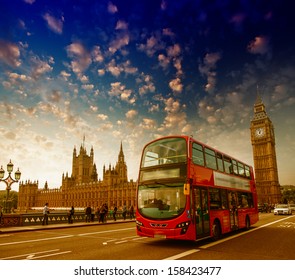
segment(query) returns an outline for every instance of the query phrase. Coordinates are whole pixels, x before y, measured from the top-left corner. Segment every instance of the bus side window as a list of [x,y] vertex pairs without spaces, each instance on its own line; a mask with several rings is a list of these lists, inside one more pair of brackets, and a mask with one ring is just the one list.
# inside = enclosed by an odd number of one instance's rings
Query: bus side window
[[218,153],[216,153],[217,162],[218,170],[222,172],[224,172],[224,168],[222,158],[222,154]]
[[245,175],[245,173],[244,164],[243,164],[240,162],[238,162],[238,173],[239,175],[244,177]]
[[233,167],[232,172],[233,170],[232,174],[234,174],[238,175],[237,161],[233,159],[232,160],[232,169]]
[[216,160],[215,151],[208,148],[205,148],[205,156],[206,166],[209,168],[217,170],[215,169],[217,169],[217,165]]
[[254,208],[252,207],[254,207],[253,198],[253,194],[251,193],[247,193],[248,207]]
[[253,207],[253,201],[252,194],[250,193],[238,193],[238,198],[239,204],[241,208],[246,208]]
[[222,209],[228,209],[227,193],[226,190],[222,189],[220,190],[221,200],[221,205]]
[[249,166],[245,165],[245,176],[250,179],[251,175],[250,173],[250,169]]
[[223,159],[225,171],[226,173],[231,174],[231,160],[227,157],[223,156]]
[[209,189],[210,203],[210,209],[212,210],[221,209],[221,204],[220,193],[219,189],[211,188],[213,189]]
[[193,163],[196,164],[203,166],[204,166],[204,158],[203,147],[200,145],[196,143],[193,143],[193,148],[192,146],[193,152],[192,154],[193,158]]

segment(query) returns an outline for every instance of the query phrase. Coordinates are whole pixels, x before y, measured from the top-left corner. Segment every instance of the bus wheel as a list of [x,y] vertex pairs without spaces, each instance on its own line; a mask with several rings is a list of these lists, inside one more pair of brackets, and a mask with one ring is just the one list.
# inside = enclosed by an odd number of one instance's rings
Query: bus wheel
[[250,229],[250,221],[249,216],[246,216],[245,226],[246,224],[245,229],[248,230]]
[[221,235],[221,228],[220,224],[218,220],[215,220],[212,227],[212,236],[214,240],[216,240],[220,239]]

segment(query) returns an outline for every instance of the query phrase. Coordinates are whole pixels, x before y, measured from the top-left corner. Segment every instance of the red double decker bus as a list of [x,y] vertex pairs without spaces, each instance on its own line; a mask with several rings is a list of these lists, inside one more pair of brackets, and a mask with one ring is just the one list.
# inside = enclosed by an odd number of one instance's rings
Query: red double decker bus
[[141,159],[138,182],[137,195],[136,222],[137,234],[141,236],[172,239],[195,240],[211,237],[218,239],[222,234],[243,228],[249,229],[251,225],[258,221],[257,195],[252,167],[236,159],[193,139],[187,136],[169,136],[152,141],[144,147]]

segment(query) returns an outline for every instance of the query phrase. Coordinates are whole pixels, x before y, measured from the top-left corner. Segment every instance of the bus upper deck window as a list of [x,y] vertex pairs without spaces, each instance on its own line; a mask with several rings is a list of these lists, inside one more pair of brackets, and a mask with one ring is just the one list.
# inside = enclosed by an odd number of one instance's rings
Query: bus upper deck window
[[215,151],[208,148],[205,148],[205,156],[206,166],[209,168],[215,169],[216,170],[217,169],[217,165],[216,160]]
[[238,162],[238,174],[241,176],[245,176],[245,173],[244,164],[243,164],[240,162]]
[[232,170],[231,166],[232,166],[230,158],[224,156],[223,159],[224,164],[225,172],[229,174],[233,172],[230,171]]
[[231,173],[238,175],[238,171],[237,162],[236,160],[232,159],[232,170],[233,172]]
[[224,172],[224,168],[222,158],[222,154],[218,153],[216,153],[217,162],[218,168],[219,171]]
[[245,165],[245,176],[248,178],[252,177],[251,176],[250,170],[249,166]]
[[187,155],[186,148],[186,143],[185,139],[181,138],[169,138],[165,139],[162,139],[154,142],[145,147],[145,148],[142,160],[141,167],[149,167],[153,166],[170,164],[177,163],[181,163],[186,162]]
[[193,150],[192,155],[193,159],[193,163],[203,166],[204,166],[204,159],[203,146],[199,145],[201,144],[193,143],[193,148],[192,146]]

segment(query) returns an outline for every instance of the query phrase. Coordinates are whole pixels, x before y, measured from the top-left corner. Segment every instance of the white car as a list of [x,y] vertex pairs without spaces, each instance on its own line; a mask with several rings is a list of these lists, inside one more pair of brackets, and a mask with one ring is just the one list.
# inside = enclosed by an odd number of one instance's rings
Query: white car
[[291,215],[292,213],[291,207],[287,204],[277,204],[274,209],[274,215],[278,215],[282,214],[283,215],[288,214],[286,215]]

